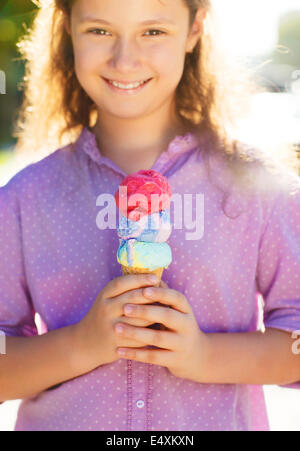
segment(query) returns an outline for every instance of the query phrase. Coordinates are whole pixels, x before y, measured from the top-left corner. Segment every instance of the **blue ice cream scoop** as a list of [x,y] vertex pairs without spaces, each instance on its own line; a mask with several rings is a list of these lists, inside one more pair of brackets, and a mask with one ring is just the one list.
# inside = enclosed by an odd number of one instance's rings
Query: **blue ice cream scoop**
[[170,210],[162,210],[162,211],[154,213],[150,215],[145,215],[138,220],[140,221],[133,221],[125,216],[121,215],[119,225],[117,229],[119,238],[123,240],[126,240],[134,238],[139,241],[158,243],[167,241],[171,234],[172,228],[170,217]]
[[150,270],[154,270],[158,268],[167,268],[172,261],[172,254],[170,246],[167,243],[161,242],[154,243],[138,241],[134,239],[130,239],[128,240],[121,240],[117,255],[117,259],[120,264],[127,267],[142,268],[140,269],[146,268]]

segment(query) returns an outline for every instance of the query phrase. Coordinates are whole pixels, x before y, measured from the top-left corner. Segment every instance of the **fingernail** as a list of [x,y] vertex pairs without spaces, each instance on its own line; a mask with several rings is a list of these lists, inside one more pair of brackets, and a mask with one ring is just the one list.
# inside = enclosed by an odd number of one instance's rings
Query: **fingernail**
[[116,331],[119,333],[123,332],[124,330],[124,326],[120,325],[117,325],[116,327]]
[[130,305],[126,305],[124,308],[125,315],[126,314],[131,314],[133,312],[134,308],[134,307]]
[[145,290],[145,294],[149,296],[153,296],[154,294],[154,290],[150,288],[146,288]]
[[154,283],[154,284],[158,282],[158,279],[156,275],[150,275],[152,276],[148,276],[148,280],[152,283]]

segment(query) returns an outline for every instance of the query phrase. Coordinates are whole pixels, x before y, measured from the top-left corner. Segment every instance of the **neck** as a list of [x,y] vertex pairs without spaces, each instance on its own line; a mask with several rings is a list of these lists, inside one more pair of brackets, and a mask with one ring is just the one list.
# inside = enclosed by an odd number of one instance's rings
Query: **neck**
[[184,127],[178,118],[174,118],[170,121],[163,118],[156,118],[155,123],[146,117],[132,120],[125,120],[101,115],[101,122],[98,114],[98,119],[96,124],[91,130],[95,134],[98,146],[103,156],[113,159],[142,158],[155,158],[166,149],[170,141],[177,135],[183,135],[187,133],[188,129]]

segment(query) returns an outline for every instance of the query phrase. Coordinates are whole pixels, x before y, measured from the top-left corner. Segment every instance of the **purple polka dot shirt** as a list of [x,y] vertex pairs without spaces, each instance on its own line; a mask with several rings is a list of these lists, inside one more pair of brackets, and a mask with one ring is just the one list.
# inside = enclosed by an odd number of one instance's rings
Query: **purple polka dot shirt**
[[[171,210],[171,221],[176,223],[168,242],[172,250],[173,261],[162,277],[170,287],[183,293],[191,305],[200,328],[205,333],[247,332],[270,327],[292,332],[300,329],[300,182],[296,176],[288,174],[286,183],[279,182],[279,178],[268,174],[258,160],[252,164],[250,177],[257,177],[254,189],[231,182],[230,174],[221,156],[211,158],[209,176],[204,163],[206,145],[190,133],[175,138],[151,167],[167,177],[181,210]],[[46,332],[76,323],[86,315],[102,288],[112,279],[122,275],[116,256],[119,242],[115,228],[99,228],[99,214],[102,208],[96,200],[102,194],[113,194],[127,174],[99,151],[94,134],[85,127],[76,142],[57,150],[50,155],[18,172],[0,191],[0,330],[8,336],[31,336],[38,333],[34,314],[40,314]],[[110,364],[102,365],[89,373],[66,382],[56,388],[42,392],[35,398],[23,400],[19,409],[15,430],[191,431],[206,430],[269,430],[262,385],[203,384],[173,376],[166,367],[121,359]],[[230,189],[230,195],[225,205],[226,216],[222,208],[223,192],[216,188],[215,182]]]

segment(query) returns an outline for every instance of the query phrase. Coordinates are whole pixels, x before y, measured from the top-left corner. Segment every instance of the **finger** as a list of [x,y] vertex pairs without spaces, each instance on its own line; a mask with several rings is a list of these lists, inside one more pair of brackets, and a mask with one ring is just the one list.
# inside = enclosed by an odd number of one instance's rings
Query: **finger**
[[129,274],[131,275],[121,276],[116,278],[112,280],[106,285],[102,291],[103,296],[106,298],[117,296],[129,290],[132,290],[138,288],[156,284],[158,280],[156,276],[152,274]]
[[[123,317],[125,321],[126,317],[124,315],[124,308],[123,310],[125,304],[152,304],[153,300],[148,299],[143,296],[143,287],[138,289],[130,290],[118,296],[111,298],[105,300],[106,305],[109,306],[110,311],[110,315],[111,315],[115,318],[119,317]],[[152,324],[152,323],[145,324],[143,319],[139,324],[133,324],[139,326],[146,327]]]
[[183,332],[185,329],[186,318],[187,314],[178,311],[174,309],[162,306],[152,305],[146,305],[126,304],[123,311],[126,317],[138,319],[146,320],[150,323],[158,323],[162,324],[167,328],[173,331],[179,332]]
[[133,360],[141,362],[153,364],[167,367],[171,367],[174,356],[173,351],[142,348],[118,348],[117,352],[121,359],[122,358]]
[[185,296],[181,293],[175,290],[169,288],[151,287],[148,288],[142,288],[143,296],[144,296],[150,300],[159,302],[159,303],[168,305],[172,307],[180,312],[185,313],[191,313],[191,308]]
[[129,318],[128,316],[123,316],[119,319],[126,324],[127,324],[138,327],[147,327],[155,323],[151,322],[153,321],[149,321],[145,319],[137,318],[133,317]]
[[141,343],[135,340],[131,339],[129,339],[118,337],[118,341],[116,343],[117,346],[127,347],[134,348],[144,347],[144,344]]
[[163,288],[168,288],[168,286],[165,282],[161,280],[160,283],[160,285],[159,286]]
[[115,315],[120,316],[124,314],[123,308],[125,304],[131,304],[129,303],[138,304],[152,304],[154,301],[150,299],[145,297],[143,294],[143,289],[145,288],[140,288],[136,289],[130,290],[113,298],[109,298],[108,301],[112,305],[114,309]]
[[137,327],[126,325],[123,323],[117,323],[115,330],[116,334],[123,337],[127,339],[132,339],[146,345],[150,345],[155,346],[160,348],[174,351],[180,349],[180,336],[174,332],[157,330]]

